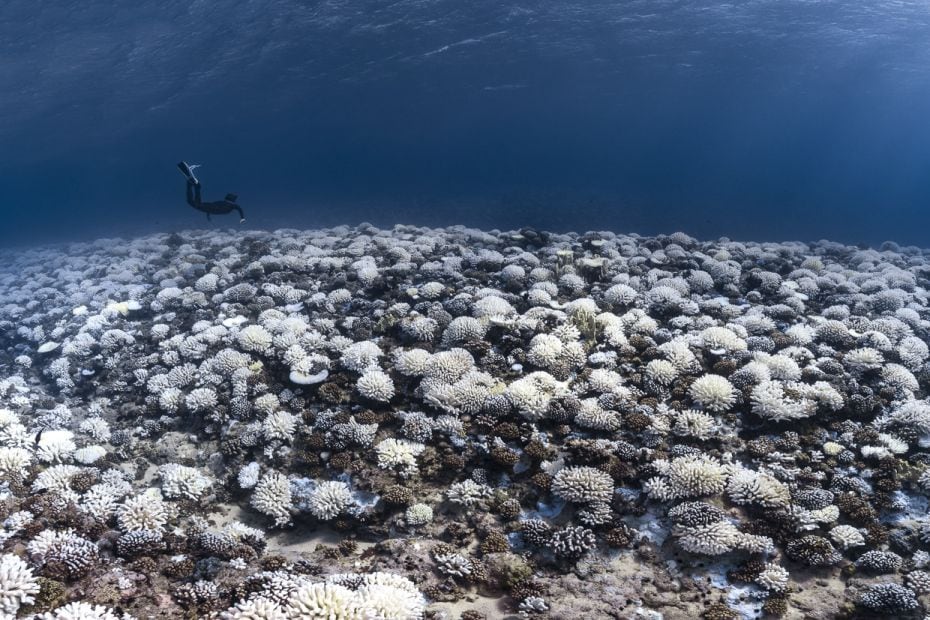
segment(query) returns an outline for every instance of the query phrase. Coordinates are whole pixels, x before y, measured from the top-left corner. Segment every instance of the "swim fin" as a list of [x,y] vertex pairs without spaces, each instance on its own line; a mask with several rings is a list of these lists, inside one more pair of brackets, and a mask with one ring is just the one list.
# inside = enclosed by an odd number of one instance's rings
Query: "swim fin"
[[177,164],[178,169],[182,172],[189,181],[195,184],[199,184],[199,181],[194,174],[194,169],[201,166],[198,164],[189,164],[184,161],[182,161]]

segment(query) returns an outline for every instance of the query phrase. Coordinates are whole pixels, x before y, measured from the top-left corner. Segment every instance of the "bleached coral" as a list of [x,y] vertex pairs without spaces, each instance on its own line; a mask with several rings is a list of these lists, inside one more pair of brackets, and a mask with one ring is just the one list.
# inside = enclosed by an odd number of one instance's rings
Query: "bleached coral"
[[395,390],[394,385],[389,375],[378,369],[368,369],[362,374],[357,383],[357,388],[360,394],[365,397],[377,402],[388,402],[394,396]]
[[161,531],[166,527],[174,512],[173,507],[162,499],[161,495],[156,489],[152,489],[125,500],[116,510],[117,518],[120,529],[125,532],[129,532],[141,530]]
[[644,486],[649,495],[660,501],[668,501],[673,499],[699,497],[721,493],[725,488],[731,472],[731,468],[706,455],[687,455],[660,464],[661,476],[649,479]]
[[510,303],[501,297],[494,295],[489,295],[476,301],[472,309],[473,315],[477,318],[485,318],[506,317],[514,315],[516,311]]
[[260,478],[253,491],[250,503],[256,510],[274,518],[275,525],[280,526],[288,524],[291,519],[291,512],[293,508],[290,484],[287,478],[279,472],[271,471]]
[[0,447],[0,472],[7,475],[24,476],[28,467],[32,461],[32,453],[28,450],[22,447]]
[[449,553],[445,554],[440,554],[435,557],[437,568],[442,574],[457,577],[466,577],[471,574],[472,570],[471,562],[465,557],[457,553]]
[[738,504],[749,504],[771,509],[786,508],[791,502],[791,495],[788,487],[775,478],[767,474],[757,472],[744,468],[740,468],[732,474],[727,484],[726,493],[732,501]]
[[787,570],[776,564],[770,562],[765,564],[764,569],[756,576],[755,581],[758,585],[770,592],[782,592],[786,590],[788,585],[790,576]]
[[845,549],[865,545],[865,539],[862,533],[854,527],[849,525],[837,525],[830,530],[829,536],[840,548]]
[[90,465],[102,459],[106,456],[107,452],[104,447],[97,445],[93,445],[77,449],[73,454],[73,458],[75,461],[84,465]]
[[351,491],[344,482],[336,481],[325,481],[316,485],[309,495],[309,507],[312,514],[320,520],[331,520],[348,509],[354,504]]
[[622,384],[622,378],[617,372],[604,368],[595,368],[590,373],[588,377],[588,384],[591,390],[601,393],[607,393],[615,390]]
[[79,426],[80,431],[87,434],[96,441],[105,442],[110,439],[110,428],[108,423],[104,419],[97,417],[92,418],[88,418],[82,421]]
[[417,503],[408,507],[405,512],[405,520],[407,525],[415,527],[430,523],[433,519],[434,514],[432,509],[429,505],[422,503]]
[[724,411],[732,407],[736,400],[736,394],[732,384],[723,377],[716,375],[706,375],[695,380],[689,388],[689,393],[694,400],[708,410],[718,412]]
[[293,593],[287,600],[286,607],[287,617],[293,619],[314,618],[336,620],[356,620],[362,618],[362,611],[361,602],[353,591],[343,586],[324,582],[304,584]]
[[549,544],[556,555],[564,557],[576,559],[584,555],[596,547],[596,537],[593,531],[585,527],[579,526],[567,526],[553,533],[549,539]]
[[394,367],[396,371],[406,376],[420,376],[425,374],[432,357],[430,353],[423,349],[415,348],[413,349],[397,350],[394,355]]
[[551,487],[553,493],[565,500],[583,504],[601,502],[609,502],[613,494],[614,486],[613,481],[609,475],[599,470],[585,466],[565,467],[555,474]]
[[694,410],[687,410],[678,412],[674,416],[674,423],[671,430],[675,435],[705,439],[709,438],[717,428],[717,424],[713,417],[703,412]]
[[216,393],[212,388],[196,388],[186,396],[184,400],[185,405],[190,413],[201,413],[209,410],[215,407],[219,401]]
[[537,334],[531,341],[527,356],[528,361],[537,366],[545,368],[551,367],[557,364],[563,354],[563,342],[558,338],[548,334]]
[[904,366],[910,369],[918,369],[930,356],[930,349],[924,341],[915,336],[908,336],[901,339],[896,349],[896,353]]
[[371,341],[363,341],[361,342],[353,343],[342,352],[341,360],[344,366],[350,370],[361,373],[378,363],[379,358],[383,356],[383,352],[379,346]]
[[646,366],[645,371],[646,378],[655,385],[661,387],[667,387],[678,377],[679,371],[673,363],[669,361],[660,359],[650,361]]
[[169,463],[158,468],[158,475],[161,480],[161,489],[165,496],[171,499],[179,499],[183,498],[195,500],[200,498],[211,488],[213,483],[212,479],[193,468],[174,463]]
[[260,472],[260,467],[258,463],[253,461],[242,467],[238,473],[237,480],[241,488],[246,489],[251,489],[258,483]]
[[732,330],[725,327],[713,326],[706,329],[701,332],[700,337],[703,346],[714,351],[737,351],[746,350],[747,346],[746,342],[735,334]]
[[288,616],[283,607],[276,602],[267,598],[257,596],[241,602],[219,614],[220,620],[288,620]]
[[491,494],[491,488],[484,484],[477,483],[469,478],[463,481],[454,483],[448,488],[447,495],[449,501],[469,507],[474,505]]
[[536,420],[546,416],[551,398],[566,393],[567,389],[564,383],[558,381],[551,375],[543,371],[539,371],[528,374],[524,377],[513,382],[506,388],[505,393],[514,408],[529,420]]
[[801,391],[787,389],[782,382],[769,380],[761,383],[753,388],[751,394],[752,412],[760,417],[776,421],[783,421],[794,420],[809,417],[816,412],[816,402],[806,397]]
[[4,554],[0,559],[0,610],[13,618],[21,606],[31,604],[35,601],[35,596],[40,592],[40,586],[37,578],[30,567],[21,559],[17,556],[12,554]]
[[262,422],[262,432],[266,440],[278,440],[286,442],[290,442],[294,437],[297,427],[297,418],[289,412],[282,410],[269,414]]
[[79,467],[71,465],[53,465],[38,474],[32,484],[33,490],[40,491],[53,491],[60,492],[67,491],[70,487],[70,482],[73,477],[83,470]]
[[375,445],[379,468],[395,470],[403,477],[409,477],[417,473],[417,464],[416,457],[425,450],[425,445],[417,442],[401,439],[388,438]]
[[261,325],[248,325],[238,332],[237,341],[240,347],[247,352],[263,353],[272,347],[273,335]]
[[74,435],[71,431],[63,429],[55,429],[42,432],[37,443],[35,453],[38,459],[46,463],[60,462],[68,459],[76,449],[76,445],[73,440]]
[[445,329],[442,336],[442,341],[444,346],[450,346],[458,344],[477,341],[481,341],[485,336],[489,327],[487,322],[473,317],[465,316],[461,316],[453,319]]
[[916,392],[919,388],[919,384],[913,373],[902,365],[890,363],[881,368],[881,377],[884,382],[898,391],[903,392]]

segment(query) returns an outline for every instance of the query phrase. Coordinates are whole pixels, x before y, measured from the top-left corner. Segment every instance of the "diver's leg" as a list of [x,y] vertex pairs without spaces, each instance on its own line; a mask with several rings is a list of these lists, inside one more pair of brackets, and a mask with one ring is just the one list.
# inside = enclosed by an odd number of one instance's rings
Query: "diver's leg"
[[188,180],[187,187],[187,201],[189,205],[195,208],[200,208],[201,204],[201,185]]
[[197,190],[197,194],[199,194],[199,185],[197,185],[188,180],[186,187],[186,195],[187,203],[192,207],[197,208],[199,203],[199,196],[195,196],[195,187]]

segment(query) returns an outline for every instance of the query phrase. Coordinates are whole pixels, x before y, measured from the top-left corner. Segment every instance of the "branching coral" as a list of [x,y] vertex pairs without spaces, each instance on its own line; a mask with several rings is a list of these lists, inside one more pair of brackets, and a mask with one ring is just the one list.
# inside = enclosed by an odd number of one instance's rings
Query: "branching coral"
[[0,610],[13,617],[21,606],[33,603],[40,589],[38,580],[26,563],[17,556],[12,554],[4,554],[0,559]]
[[599,470],[585,466],[566,467],[555,474],[551,488],[552,492],[565,500],[584,504],[610,501],[613,494],[614,486],[613,481],[609,475]]
[[293,506],[290,485],[286,477],[279,472],[271,471],[260,478],[254,489],[251,500],[251,505],[257,510],[274,518],[275,525],[282,526],[290,522]]
[[685,498],[699,497],[721,493],[725,488],[731,472],[731,468],[710,457],[702,455],[681,456],[669,462],[658,464],[662,475],[648,480],[645,485],[646,490],[651,496],[660,501]]
[[717,375],[706,375],[699,378],[692,383],[689,392],[692,398],[706,409],[717,412],[724,411],[732,407],[736,400],[736,395],[733,386],[724,378]]

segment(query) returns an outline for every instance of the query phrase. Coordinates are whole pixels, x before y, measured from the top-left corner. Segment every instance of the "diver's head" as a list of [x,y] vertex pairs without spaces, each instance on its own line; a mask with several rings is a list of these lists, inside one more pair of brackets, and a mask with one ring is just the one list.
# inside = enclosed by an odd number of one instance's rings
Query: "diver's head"
[[238,200],[238,195],[234,193],[228,193],[225,197],[224,200],[227,202],[234,203]]

